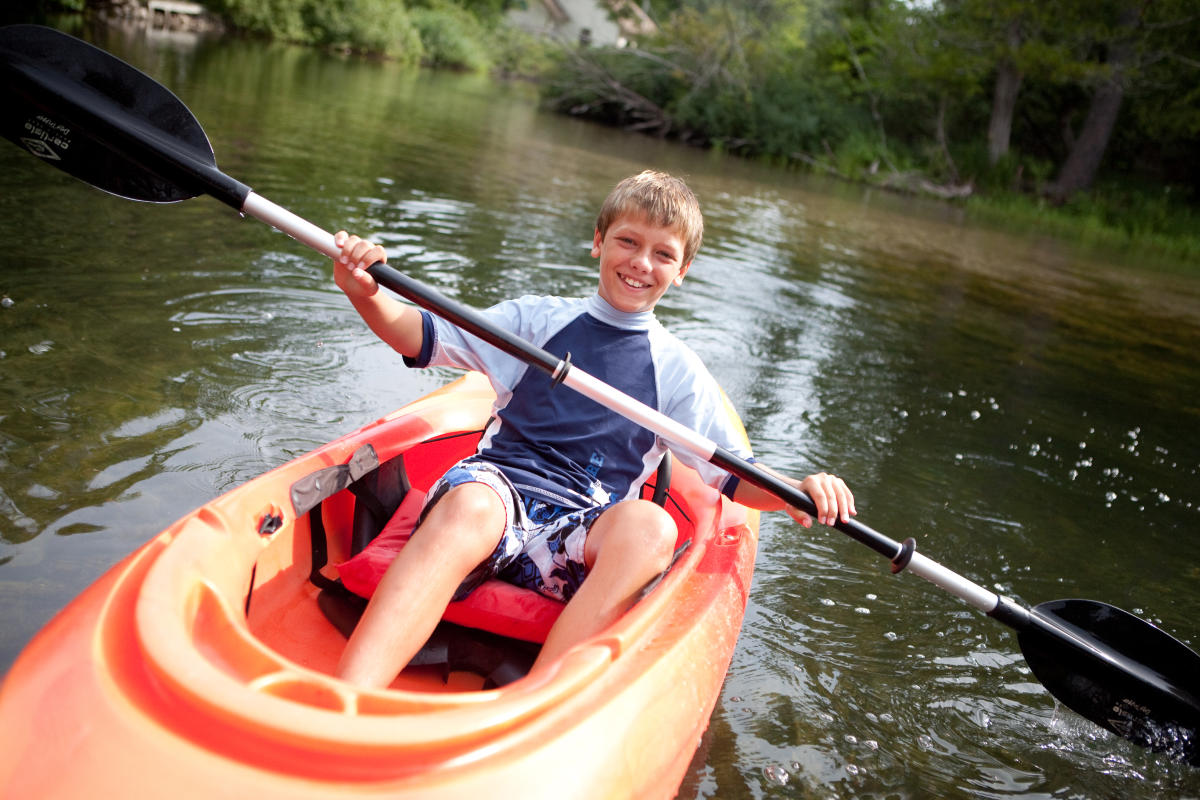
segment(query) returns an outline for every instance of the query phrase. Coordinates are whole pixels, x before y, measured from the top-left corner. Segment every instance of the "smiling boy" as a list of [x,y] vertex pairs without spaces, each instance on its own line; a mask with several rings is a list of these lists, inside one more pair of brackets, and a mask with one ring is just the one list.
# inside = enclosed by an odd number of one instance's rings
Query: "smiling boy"
[[[364,268],[386,258],[382,248],[340,231],[334,239],[343,252],[334,264],[334,279],[372,330],[414,366],[444,365],[482,371],[498,394],[494,414],[475,455],[452,467],[430,490],[419,526],[383,577],[343,655],[337,674],[358,685],[385,687],[425,643],[451,599],[463,597],[489,577],[498,577],[568,602],[534,664],[536,670],[610,624],[633,603],[640,589],[669,565],[677,533],[673,520],[663,508],[637,497],[642,483],[653,473],[667,446],[652,433],[573,391],[551,391],[551,379],[434,316],[383,295]],[[734,453],[749,457],[722,408],[721,390],[695,354],[659,324],[652,311],[671,286],[680,286],[702,241],[703,221],[696,198],[681,179],[649,170],[621,181],[606,198],[596,222],[591,255],[599,260],[599,289],[589,298],[525,297],[501,303],[486,312],[493,322],[556,354],[571,353],[572,362],[588,373],[677,420]],[[803,512],[683,451],[676,456],[734,501],[762,510],[784,509],[806,528],[812,522]],[[783,478],[812,496],[820,521],[829,524],[856,514],[852,493],[840,478],[820,472],[801,481]]]

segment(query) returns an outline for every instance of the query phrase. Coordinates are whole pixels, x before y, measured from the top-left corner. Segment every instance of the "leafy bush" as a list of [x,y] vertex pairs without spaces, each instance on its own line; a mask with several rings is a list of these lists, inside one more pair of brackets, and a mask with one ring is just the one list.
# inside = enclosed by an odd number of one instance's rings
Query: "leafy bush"
[[450,2],[436,2],[426,7],[414,8],[410,13],[424,49],[424,62],[430,66],[475,71],[485,70],[490,64],[486,34],[477,17],[462,7]]
[[422,55],[421,40],[404,4],[395,0],[306,0],[303,17],[315,43],[349,50],[378,53],[416,63]]
[[421,43],[404,3],[397,0],[209,0],[209,6],[239,29],[288,41],[320,45],[361,52],[379,53],[415,64],[422,55]]
[[501,21],[497,23],[491,33],[493,42],[492,59],[494,71],[502,76],[538,79],[547,76],[562,65],[562,47],[546,37],[538,36]]

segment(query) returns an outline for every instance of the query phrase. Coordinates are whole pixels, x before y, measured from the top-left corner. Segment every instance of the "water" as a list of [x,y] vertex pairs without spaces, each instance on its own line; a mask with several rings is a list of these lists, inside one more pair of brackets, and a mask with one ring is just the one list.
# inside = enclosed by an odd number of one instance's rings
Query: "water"
[[[540,113],[531,88],[253,43],[189,43],[100,30],[96,39],[171,87],[203,121],[223,170],[319,225],[368,233],[387,245],[394,264],[477,307],[523,292],[583,294],[596,280],[588,252],[594,213],[612,182],[647,165],[685,174],[700,195],[708,223],[705,245],[683,288],[667,294],[659,315],[700,353],[740,408],[762,461],[786,471],[836,470],[855,487],[862,520],[896,539],[916,535],[921,551],[973,580],[1030,604],[1063,597],[1102,599],[1157,623],[1193,647],[1200,643],[1200,480],[1200,281],[1132,254],[1088,251],[1059,240],[970,227],[947,207],[814,179]],[[6,144],[0,148],[0,297],[0,605],[0,670],[55,611],[113,563],[183,513],[251,477],[438,386],[450,373],[409,371],[365,330],[329,278],[326,262],[284,237],[205,198],[163,208],[120,201],[85,187]],[[892,577],[880,557],[837,534],[766,518],[749,612],[720,702],[681,797],[1200,797],[1200,774],[1110,736],[1054,702],[1027,669],[1011,632],[913,576]]]

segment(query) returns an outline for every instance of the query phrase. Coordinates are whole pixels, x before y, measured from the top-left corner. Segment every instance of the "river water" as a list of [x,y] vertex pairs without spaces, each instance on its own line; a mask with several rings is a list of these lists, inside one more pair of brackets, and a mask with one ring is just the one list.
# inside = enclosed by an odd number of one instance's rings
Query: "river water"
[[[346,227],[385,242],[393,264],[478,307],[521,293],[585,294],[596,279],[588,252],[595,210],[615,180],[648,166],[684,174],[701,199],[708,224],[704,246],[684,286],[666,295],[659,316],[702,355],[742,413],[761,460],[784,471],[834,470],[856,489],[861,520],[896,539],[916,536],[921,551],[977,582],[1030,604],[1067,596],[1104,600],[1151,620],[1195,647],[1200,638],[1200,279],[1138,253],[1095,252],[1054,238],[966,226],[955,208],[843,185],[540,113],[531,87],[248,42],[190,42],[101,29],[90,36],[175,90],[204,123],[223,170],[324,228]],[[358,320],[330,280],[327,262],[285,237],[206,198],[166,207],[131,203],[91,190],[6,144],[0,148],[0,375],[0,671],[58,609],[109,566],[182,514],[224,491],[444,383],[450,373],[408,371]],[[751,601],[726,686],[680,797],[959,797],[1150,798],[1200,795],[1200,773],[1129,745],[1056,705],[1028,670],[1010,631],[912,575],[891,576],[881,558],[830,529],[808,530],[765,517]]]

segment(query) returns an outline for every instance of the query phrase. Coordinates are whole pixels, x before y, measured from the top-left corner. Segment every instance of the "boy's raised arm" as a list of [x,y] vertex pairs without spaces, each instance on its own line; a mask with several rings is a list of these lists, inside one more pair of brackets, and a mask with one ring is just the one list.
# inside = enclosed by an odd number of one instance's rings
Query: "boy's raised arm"
[[364,321],[377,336],[400,354],[413,358],[419,357],[423,342],[423,323],[420,311],[378,291],[378,284],[366,270],[371,264],[386,260],[385,248],[340,230],[334,237],[335,244],[342,249],[341,255],[333,261],[335,283],[347,296]]

